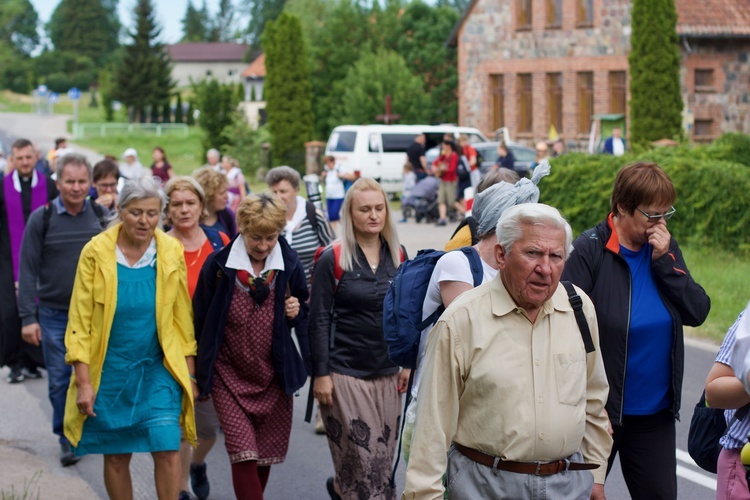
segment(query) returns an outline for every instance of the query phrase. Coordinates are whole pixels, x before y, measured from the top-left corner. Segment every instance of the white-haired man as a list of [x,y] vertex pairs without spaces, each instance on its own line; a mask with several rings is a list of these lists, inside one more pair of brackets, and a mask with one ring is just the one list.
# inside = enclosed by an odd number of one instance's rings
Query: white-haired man
[[609,390],[599,347],[597,323],[592,302],[578,289],[595,351],[588,353],[566,290],[558,285],[571,246],[572,230],[556,209],[543,204],[523,204],[507,209],[497,224],[495,254],[500,271],[495,279],[461,295],[449,306],[429,335],[403,499],[437,499],[443,496],[443,474],[447,471],[447,486],[452,500],[483,498],[532,498],[603,499],[607,460],[612,444],[604,408]]

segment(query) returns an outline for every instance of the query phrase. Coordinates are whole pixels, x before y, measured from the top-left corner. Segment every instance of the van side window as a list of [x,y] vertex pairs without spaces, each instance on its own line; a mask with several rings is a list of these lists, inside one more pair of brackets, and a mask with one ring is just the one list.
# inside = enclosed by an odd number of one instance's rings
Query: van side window
[[382,133],[382,147],[383,153],[405,153],[409,145],[411,145],[416,137],[416,134],[412,134]]
[[330,137],[327,147],[327,150],[333,152],[353,152],[355,147],[357,132],[353,131],[342,131],[338,132],[333,132]]

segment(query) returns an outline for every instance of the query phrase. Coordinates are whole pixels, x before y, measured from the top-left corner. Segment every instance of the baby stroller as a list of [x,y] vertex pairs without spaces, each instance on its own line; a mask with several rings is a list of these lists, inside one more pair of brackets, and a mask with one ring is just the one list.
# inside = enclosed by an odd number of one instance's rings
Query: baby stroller
[[410,194],[406,197],[402,203],[403,216],[405,219],[413,214],[417,223],[419,223],[423,220],[430,222],[438,221],[439,215],[437,198],[440,180],[432,176],[428,176],[419,181],[412,189]]

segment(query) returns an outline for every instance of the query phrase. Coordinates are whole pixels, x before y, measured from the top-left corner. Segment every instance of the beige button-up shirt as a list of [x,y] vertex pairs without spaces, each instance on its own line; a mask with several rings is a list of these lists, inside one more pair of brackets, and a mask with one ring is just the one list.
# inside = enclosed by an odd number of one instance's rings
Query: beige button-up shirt
[[498,275],[495,279],[461,295],[445,312],[429,335],[413,436],[403,499],[441,498],[444,490],[441,479],[446,469],[448,450],[452,441],[508,461],[527,462],[546,462],[565,458],[580,450],[586,462],[600,464],[593,472],[596,483],[604,483],[607,461],[613,443],[606,429],[608,422],[603,410],[608,394],[608,385],[600,352],[598,330],[594,307],[590,299],[578,288],[596,349],[595,353],[587,354],[565,288],[561,285],[541,309],[533,325],[524,311],[516,305]]

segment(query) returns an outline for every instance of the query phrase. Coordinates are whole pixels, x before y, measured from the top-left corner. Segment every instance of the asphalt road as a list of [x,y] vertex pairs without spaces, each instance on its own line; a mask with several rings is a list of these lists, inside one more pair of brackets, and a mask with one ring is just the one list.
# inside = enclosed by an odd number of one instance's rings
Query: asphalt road
[[[42,458],[53,475],[77,476],[86,481],[98,497],[107,498],[102,479],[102,461],[100,456],[87,456],[73,467],[62,469],[56,465],[56,450],[55,440],[45,426],[50,426],[51,409],[47,400],[46,380],[27,381],[18,386],[9,386],[3,380],[0,384],[0,399],[4,407],[0,412],[0,441],[25,450]],[[273,467],[265,494],[268,499],[297,499],[326,500],[325,480],[332,472],[332,462],[325,437],[314,434],[312,425],[303,421],[307,390],[306,386],[294,400],[294,417],[289,451],[285,463]],[[715,499],[715,476],[704,472],[691,463],[686,452],[687,433],[693,407],[699,398],[708,372],[718,347],[698,342],[688,342],[686,348],[681,420],[677,426],[678,496],[681,500]],[[26,136],[46,147],[58,135],[65,136],[64,118],[16,114],[0,114],[0,142],[8,147],[14,136]],[[452,228],[438,228],[432,225],[409,223],[399,226],[399,233],[410,255],[414,255],[419,248],[441,248],[452,232]],[[221,436],[208,458],[208,472],[211,483],[213,499],[234,499],[229,464]],[[156,499],[153,483],[153,466],[149,455],[136,455],[131,462],[135,499]],[[630,498],[619,470],[615,468],[607,481],[606,492],[610,499]],[[403,489],[404,469],[402,462],[397,477],[399,490]],[[2,369],[0,375],[4,379],[8,369]]]

